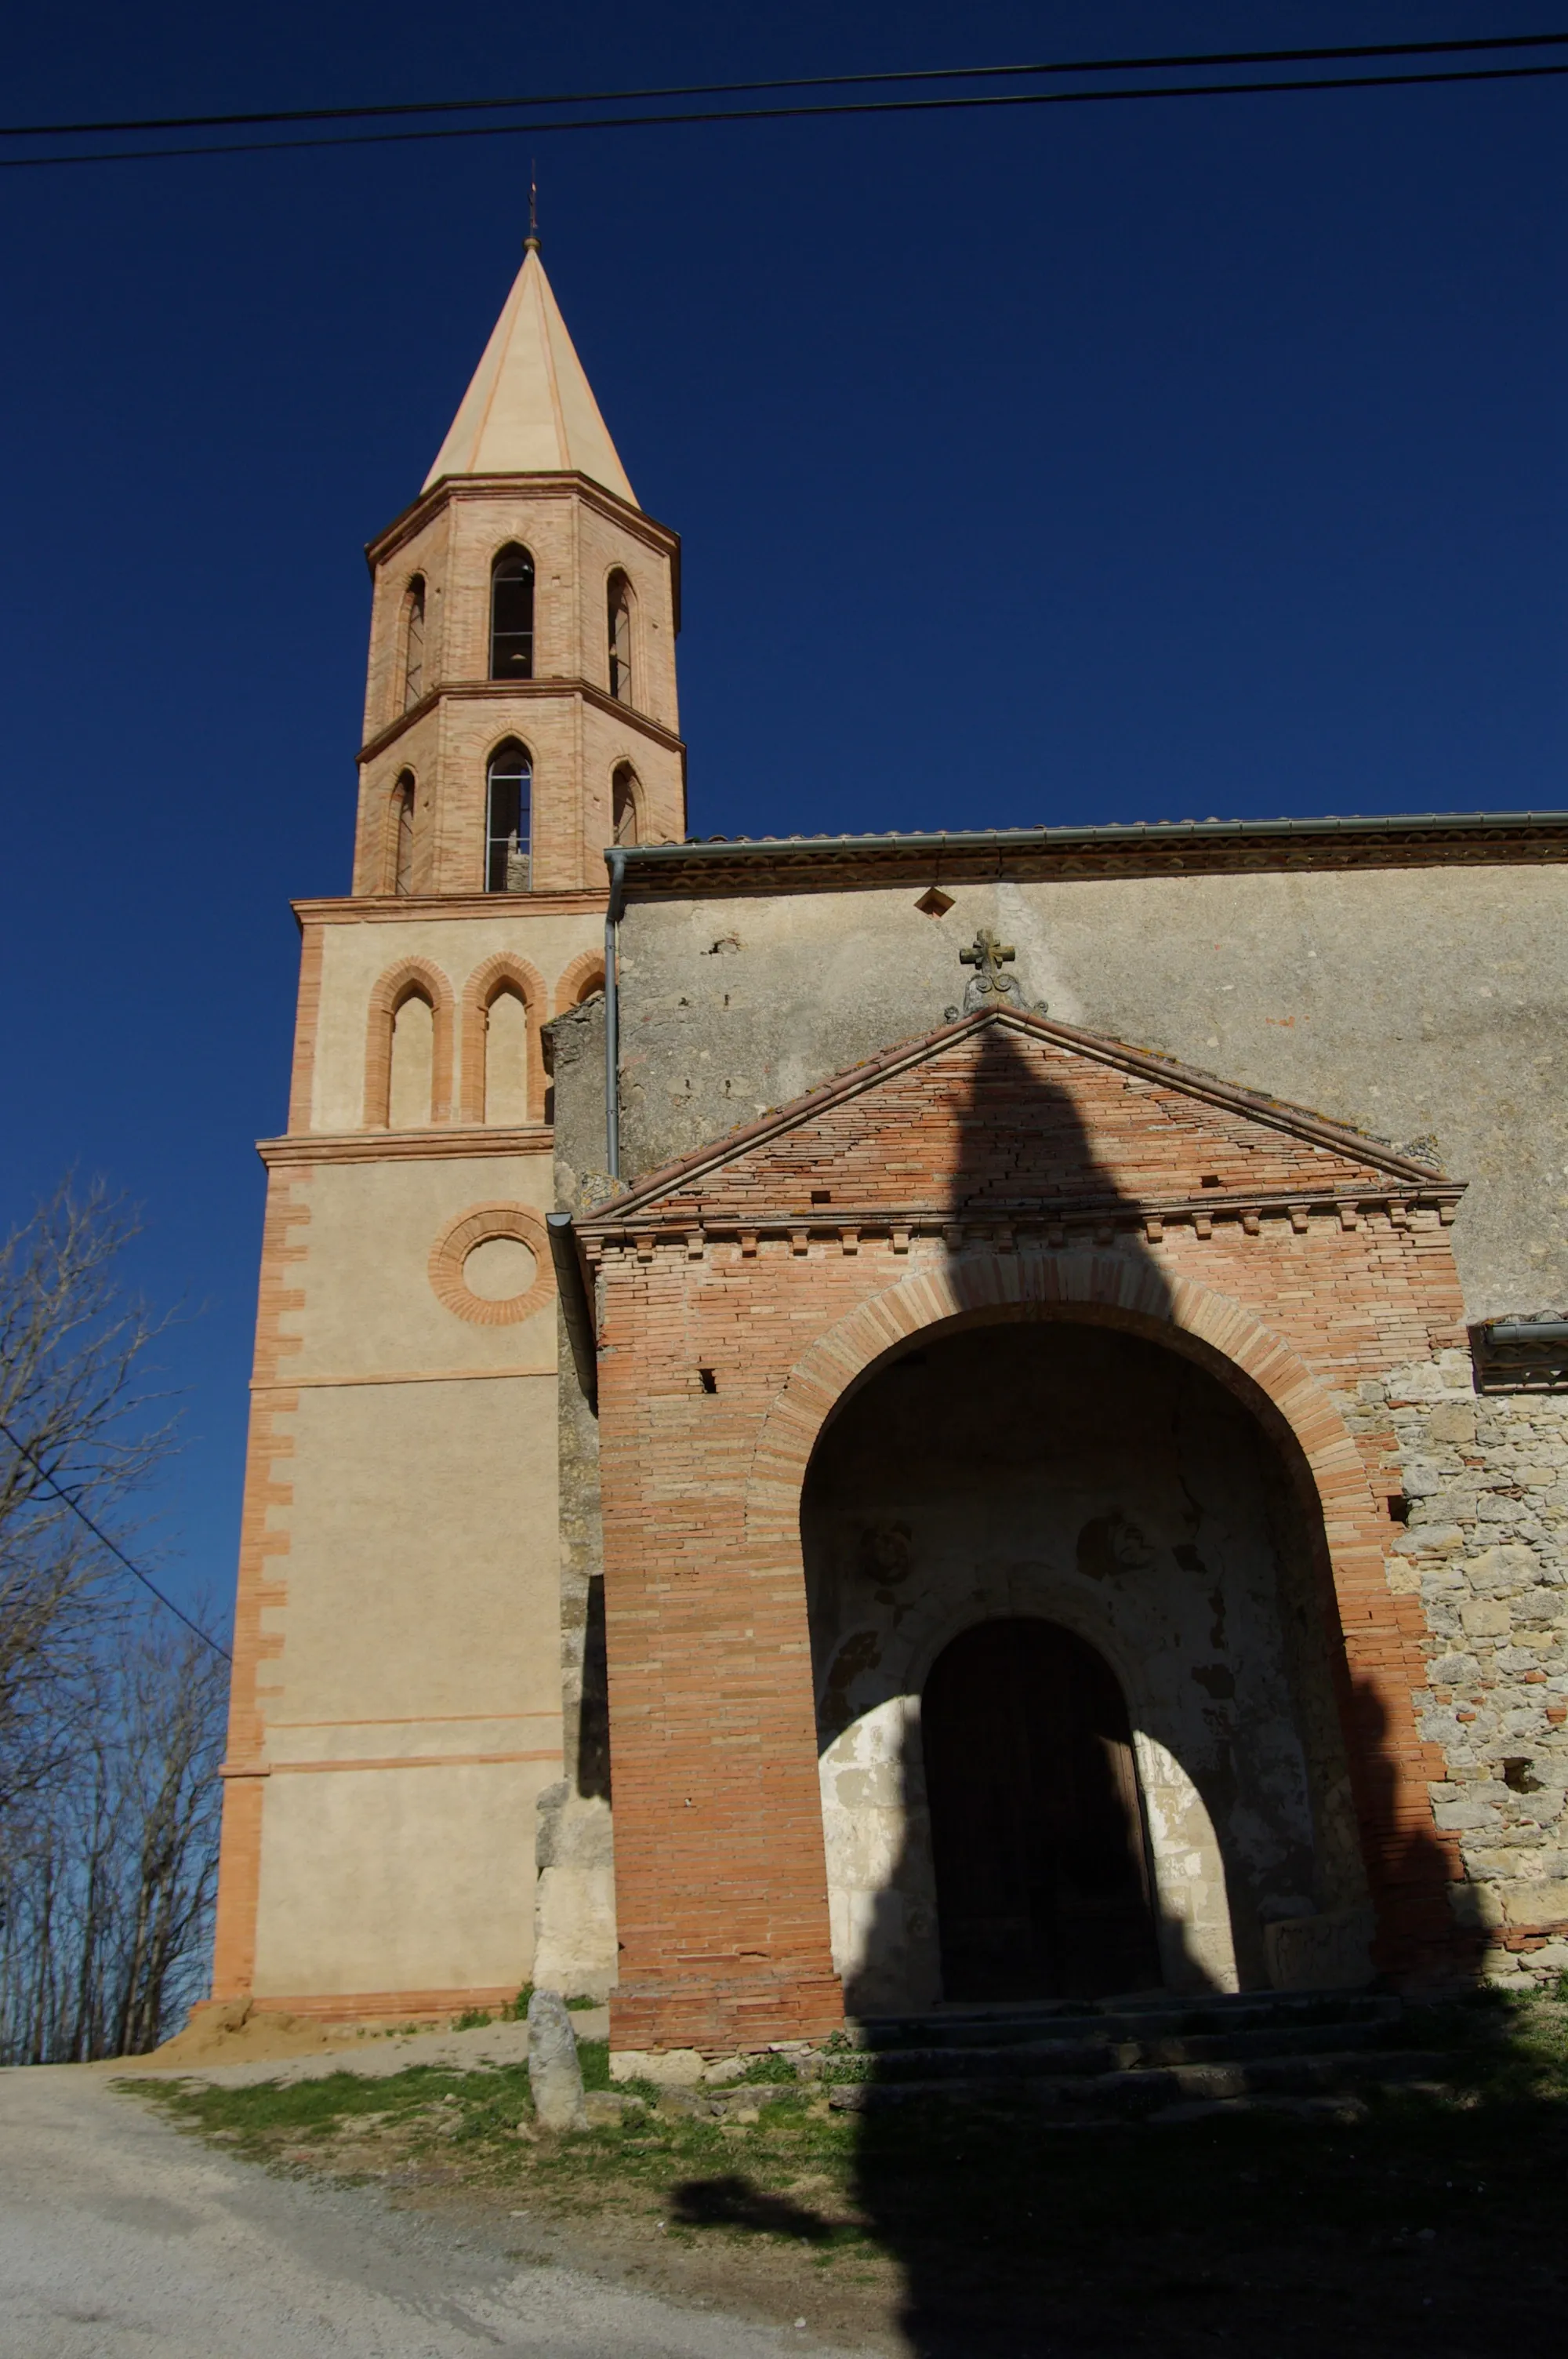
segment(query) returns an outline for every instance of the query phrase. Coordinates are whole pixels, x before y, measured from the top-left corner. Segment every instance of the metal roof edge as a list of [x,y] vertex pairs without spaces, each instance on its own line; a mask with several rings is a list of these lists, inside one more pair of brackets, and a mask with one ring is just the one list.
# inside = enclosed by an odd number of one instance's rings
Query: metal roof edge
[[1508,858],[1507,841],[1561,845],[1568,858],[1568,810],[1328,816],[1293,819],[1115,822],[1025,829],[694,840],[622,848],[626,892],[659,891],[668,872],[686,870],[694,879],[709,870],[797,871],[803,877],[824,866],[903,869],[925,864],[940,879],[977,875],[985,861],[1124,855],[1131,864],[1141,854],[1172,857],[1173,866],[1185,848],[1214,854],[1337,843],[1348,856],[1360,847],[1371,854],[1403,844],[1419,857],[1423,840],[1438,853],[1442,843],[1480,844],[1496,838],[1498,858]]

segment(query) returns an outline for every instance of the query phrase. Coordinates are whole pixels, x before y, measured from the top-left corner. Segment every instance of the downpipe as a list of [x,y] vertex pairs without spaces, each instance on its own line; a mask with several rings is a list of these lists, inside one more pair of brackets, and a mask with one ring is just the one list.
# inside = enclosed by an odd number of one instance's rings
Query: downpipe
[[624,904],[625,849],[610,848],[605,855],[610,875],[610,897],[605,918],[604,954],[605,967],[605,1060],[606,1169],[612,1180],[620,1178],[619,1007],[618,983],[618,930]]

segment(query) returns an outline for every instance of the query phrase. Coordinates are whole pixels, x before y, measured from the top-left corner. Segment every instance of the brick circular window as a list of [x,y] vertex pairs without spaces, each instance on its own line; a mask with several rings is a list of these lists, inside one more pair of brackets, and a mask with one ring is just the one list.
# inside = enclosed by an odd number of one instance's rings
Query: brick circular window
[[541,1215],[515,1203],[475,1206],[450,1222],[437,1239],[428,1264],[429,1281],[439,1300],[457,1315],[477,1325],[514,1324],[538,1312],[554,1298],[554,1288],[547,1234]]

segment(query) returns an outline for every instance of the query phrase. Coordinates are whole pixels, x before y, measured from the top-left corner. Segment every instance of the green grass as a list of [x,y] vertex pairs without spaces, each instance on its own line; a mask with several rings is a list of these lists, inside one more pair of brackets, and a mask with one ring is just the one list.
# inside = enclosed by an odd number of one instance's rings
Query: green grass
[[777,2085],[797,2082],[798,2077],[793,2060],[786,2056],[769,2052],[755,2057],[732,2085]]
[[[1403,2037],[1419,2048],[1441,2047],[1450,2098],[1396,2089],[1372,2094],[1364,2121],[1325,2125],[1258,2114],[1175,2126],[1072,2130],[1041,2108],[918,2103],[858,2115],[830,2114],[810,2083],[765,2104],[744,2128],[661,2108],[650,2087],[619,2124],[557,2139],[535,2132],[524,2066],[461,2072],[418,2067],[378,2081],[343,2072],[285,2087],[127,2082],[198,2131],[285,2168],[357,2167],[360,2125],[392,2162],[460,2169],[487,2198],[575,2226],[662,2221],[659,2241],[692,2254],[772,2250],[774,2269],[827,2273],[845,2290],[862,2281],[842,2266],[856,2256],[885,2288],[893,2262],[914,2349],[944,2349],[940,2320],[961,2314],[977,2359],[1011,2359],[1046,2318],[1062,2337],[1132,2350],[1146,2332],[1165,2355],[1206,2352],[1221,2309],[1230,2340],[1266,2359],[1318,2359],[1325,2343],[1365,2354],[1475,2359],[1541,2338],[1568,2295],[1568,2005],[1484,1999],[1410,2011]],[[607,2043],[580,2046],[586,2088],[610,2086]],[[747,2081],[782,2085],[785,2059],[756,2059]],[[1436,2310],[1446,2339],[1423,2343]]]

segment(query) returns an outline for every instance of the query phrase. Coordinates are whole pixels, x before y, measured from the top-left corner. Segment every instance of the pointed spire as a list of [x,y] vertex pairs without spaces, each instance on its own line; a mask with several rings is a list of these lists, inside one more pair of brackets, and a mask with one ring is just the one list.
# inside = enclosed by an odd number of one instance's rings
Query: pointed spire
[[424,488],[448,475],[575,471],[589,476],[635,507],[637,504],[553,294],[540,257],[533,190],[524,263]]

